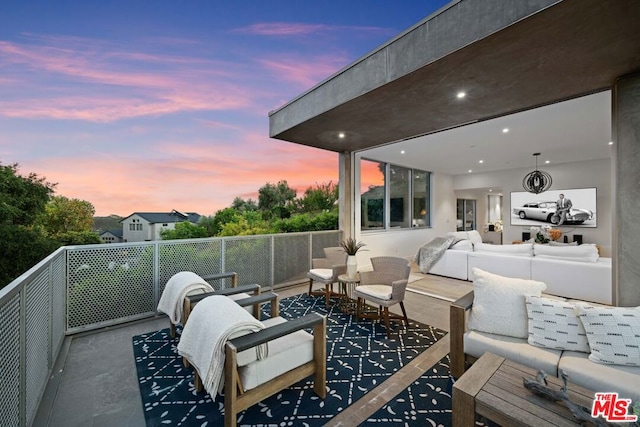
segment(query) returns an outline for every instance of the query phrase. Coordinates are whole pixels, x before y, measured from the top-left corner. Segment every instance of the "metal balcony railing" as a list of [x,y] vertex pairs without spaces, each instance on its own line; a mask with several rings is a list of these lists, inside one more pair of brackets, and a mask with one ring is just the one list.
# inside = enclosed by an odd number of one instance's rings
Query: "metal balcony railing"
[[[277,288],[282,285],[304,281],[313,257],[323,257],[323,247],[336,246],[341,237],[341,231],[318,232],[166,241],[61,247],[0,291],[0,346],[2,353],[0,364],[0,425],[15,426],[31,426],[52,369],[66,335],[118,324],[155,315],[158,301],[168,279],[177,272],[187,270],[202,275],[233,271],[238,272],[238,285],[256,283],[266,288]],[[224,281],[211,284],[217,288],[231,286]]]

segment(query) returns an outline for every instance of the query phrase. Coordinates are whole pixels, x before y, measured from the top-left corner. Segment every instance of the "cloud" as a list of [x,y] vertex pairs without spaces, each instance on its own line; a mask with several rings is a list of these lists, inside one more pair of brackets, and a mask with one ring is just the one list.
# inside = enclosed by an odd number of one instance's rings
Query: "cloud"
[[308,58],[285,56],[281,56],[276,57],[264,58],[258,60],[262,67],[279,79],[287,82],[294,83],[304,88],[308,88],[325,79],[340,69],[344,67],[347,62],[345,57],[333,55],[324,55],[313,58]]
[[248,34],[270,36],[283,36],[287,37],[292,36],[309,35],[323,33],[328,33],[338,31],[347,31],[363,33],[378,33],[387,34],[391,30],[380,27],[358,26],[347,26],[305,23],[283,22],[270,22],[266,23],[257,23],[247,26],[234,29],[233,32]]
[[[52,45],[22,45],[0,41],[0,60],[4,65],[3,73],[14,73],[11,77],[0,76],[1,80],[19,80],[23,90],[12,97],[5,97],[0,103],[0,114],[7,117],[36,119],[49,118],[107,122],[128,118],[172,114],[181,112],[240,109],[252,105],[255,93],[242,80],[244,65],[227,62],[134,52],[118,51],[108,43],[99,44],[91,48],[83,48],[80,40],[75,38],[71,47]],[[45,39],[50,43],[60,42],[60,38]],[[11,94],[11,86],[6,91]]]

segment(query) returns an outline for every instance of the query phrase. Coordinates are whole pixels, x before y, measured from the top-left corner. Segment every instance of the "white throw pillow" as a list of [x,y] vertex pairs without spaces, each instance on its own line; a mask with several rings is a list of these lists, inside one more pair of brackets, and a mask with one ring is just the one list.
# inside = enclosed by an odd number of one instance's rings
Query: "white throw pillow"
[[477,268],[473,268],[474,282],[474,300],[468,323],[469,329],[490,333],[526,339],[528,335],[528,320],[525,299],[527,295],[540,296],[542,291],[546,290],[546,284],[542,282],[501,276],[487,272]]
[[553,246],[536,244],[533,248],[534,256],[544,258],[549,258],[585,262],[597,262],[599,257],[598,251],[595,245],[591,244],[585,244],[577,246]]
[[529,243],[518,244],[508,245],[497,245],[489,244],[479,243],[474,245],[474,251],[477,252],[493,253],[497,253],[514,256],[533,257],[533,245]]
[[588,359],[597,363],[631,366],[640,366],[640,307],[631,308],[621,307],[597,307],[586,304],[576,305],[592,351]]
[[579,317],[578,311],[573,304],[560,300],[530,295],[526,297],[526,304],[528,316],[528,343],[536,346],[562,350],[576,351],[589,353],[590,349],[585,330]]

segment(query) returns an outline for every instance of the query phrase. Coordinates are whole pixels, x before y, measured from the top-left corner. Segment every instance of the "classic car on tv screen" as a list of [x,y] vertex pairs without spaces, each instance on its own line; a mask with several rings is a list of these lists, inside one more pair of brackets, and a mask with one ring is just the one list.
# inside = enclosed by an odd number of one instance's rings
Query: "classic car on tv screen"
[[[525,219],[549,222],[555,225],[559,223],[559,217],[556,213],[556,201],[543,201],[541,202],[534,202],[526,203],[521,206],[512,209],[513,214],[517,215],[520,219],[525,220]],[[593,212],[586,209],[574,208],[572,207],[568,213],[564,222],[570,224],[581,224],[593,218]]]

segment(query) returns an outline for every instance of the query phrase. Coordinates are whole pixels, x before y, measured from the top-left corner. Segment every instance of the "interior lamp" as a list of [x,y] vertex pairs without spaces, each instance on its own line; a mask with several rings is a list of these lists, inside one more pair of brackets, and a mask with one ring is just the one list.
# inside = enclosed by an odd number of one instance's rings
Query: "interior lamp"
[[538,194],[547,191],[551,187],[552,183],[552,178],[550,174],[544,171],[538,170],[537,161],[538,157],[541,153],[534,153],[533,155],[536,160],[536,169],[526,175],[523,180],[523,187],[526,191],[531,193]]

